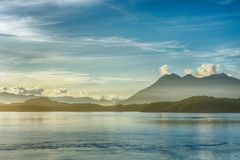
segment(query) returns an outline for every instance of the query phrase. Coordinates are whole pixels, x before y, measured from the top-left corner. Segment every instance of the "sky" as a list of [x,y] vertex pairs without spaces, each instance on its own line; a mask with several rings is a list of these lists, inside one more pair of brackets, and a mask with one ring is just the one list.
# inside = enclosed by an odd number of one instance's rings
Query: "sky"
[[86,96],[96,98],[126,98],[138,91],[150,85],[165,74],[175,73],[183,76],[188,73],[201,77],[223,72],[233,77],[240,78],[240,0],[234,0],[126,0],[19,0],[0,0],[0,90],[18,94],[31,94],[49,96],[61,96],[65,95],[77,97]]

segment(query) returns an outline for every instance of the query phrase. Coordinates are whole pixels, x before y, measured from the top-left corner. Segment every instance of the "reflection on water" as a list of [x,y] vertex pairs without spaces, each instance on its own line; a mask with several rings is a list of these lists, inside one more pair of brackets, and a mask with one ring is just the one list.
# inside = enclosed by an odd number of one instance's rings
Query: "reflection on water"
[[137,159],[147,159],[151,160],[160,159],[216,159],[240,159],[240,114],[196,114],[144,113],[116,113],[112,112],[106,113],[95,112],[83,113],[58,113],[51,112],[47,113],[0,113],[0,159],[19,160],[23,160],[38,159],[43,160],[47,159],[52,160],[81,159],[99,159],[100,156],[103,160]]

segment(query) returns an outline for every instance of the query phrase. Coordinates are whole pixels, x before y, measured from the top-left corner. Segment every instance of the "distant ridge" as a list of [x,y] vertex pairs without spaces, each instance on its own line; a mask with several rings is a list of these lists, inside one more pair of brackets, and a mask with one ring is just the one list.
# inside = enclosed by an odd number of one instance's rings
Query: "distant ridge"
[[116,99],[111,100],[101,99],[97,100],[89,97],[73,97],[69,96],[53,97],[47,97],[31,95],[21,95],[5,92],[0,92],[0,103],[21,103],[31,99],[38,98],[48,98],[53,101],[65,103],[88,103],[104,105],[112,105],[121,101],[122,100]]
[[19,104],[26,105],[31,105],[46,106],[60,106],[65,105],[68,103],[64,103],[53,101],[51,99],[44,97],[39,97],[31,99],[25,101],[25,102]]
[[37,104],[44,105],[48,105],[52,103],[57,103],[55,102],[54,102],[49,99],[45,97],[38,97],[40,98],[36,98],[30,99],[25,101],[24,104]]
[[95,104],[71,104],[55,102],[45,98],[36,98],[31,100],[27,100],[27,101],[23,103],[7,104],[0,105],[0,112],[176,112],[183,113],[181,112],[188,113],[229,113],[240,112],[240,99],[221,98],[217,98],[204,96],[199,96],[195,97],[191,97],[180,101],[172,102],[159,102],[147,104],[137,104],[125,105],[107,106],[103,106]]
[[212,96],[217,97],[236,98],[240,98],[240,80],[229,76],[223,73],[219,74],[216,74],[205,77],[199,78],[193,76],[189,74],[182,77],[175,74],[165,75],[157,80],[154,84],[138,92],[132,96],[128,99],[122,102],[122,104],[136,104],[149,103],[163,101],[176,101],[190,97],[195,96]]
[[194,79],[197,78],[192,75],[192,74],[188,74],[183,77],[181,78],[186,79]]

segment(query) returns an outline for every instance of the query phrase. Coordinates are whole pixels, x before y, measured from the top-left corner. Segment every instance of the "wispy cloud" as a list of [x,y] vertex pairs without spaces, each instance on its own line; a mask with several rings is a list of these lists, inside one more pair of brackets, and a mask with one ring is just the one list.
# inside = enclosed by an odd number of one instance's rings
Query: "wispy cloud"
[[[78,44],[83,46],[90,45],[109,47],[132,47],[148,51],[159,52],[166,52],[169,50],[185,48],[185,44],[178,41],[155,41],[157,42],[141,41],[133,38],[119,37],[110,36],[94,37],[67,37],[60,34],[54,34],[50,31],[46,29],[42,29],[42,26],[47,25],[52,25],[59,22],[50,22],[45,19],[41,20],[30,16],[24,16],[4,14],[0,12],[0,36],[11,36],[16,40],[20,40],[38,42],[55,43],[68,44]],[[41,3],[50,3],[50,1],[28,1],[29,5]],[[19,1],[12,1],[12,3],[16,3],[20,5],[21,0]],[[69,3],[71,2],[65,1],[58,1],[58,3]],[[75,2],[84,3],[89,3],[86,1],[77,1]],[[0,7],[2,3],[8,3],[4,1],[0,3]],[[22,2],[25,6],[27,4]],[[74,2],[76,1],[71,1]]]
[[[110,3],[104,2],[106,3],[103,3],[106,7],[116,12],[122,14],[120,15],[124,16],[125,19],[132,20],[140,20],[140,17],[142,17],[142,15],[140,15],[131,11],[130,12],[127,8],[126,10],[126,5],[124,8],[124,6],[117,3],[112,4]],[[132,0],[133,4],[135,2]]]
[[226,58],[231,57],[240,56],[240,48],[226,48],[220,47],[222,48],[217,48],[210,51],[198,51],[200,50],[195,51],[186,49],[182,54],[185,55],[192,56],[190,57],[205,58]]
[[177,41],[172,41],[154,42],[141,42],[134,39],[131,39],[119,37],[83,37],[85,38],[80,38],[79,41],[81,44],[90,45],[102,45],[108,47],[133,47],[145,50],[153,51],[158,52],[165,52],[170,49],[175,49],[184,48],[185,46],[186,45],[182,43]]
[[240,56],[240,48],[220,48],[222,49],[217,49],[216,51],[216,55],[219,56],[226,56],[224,57],[229,56]]
[[[2,0],[0,3],[0,36],[12,36],[18,40],[41,41],[53,41],[51,34],[49,34],[53,31],[49,31],[46,27],[42,30],[43,26],[55,25],[62,22],[59,20],[52,20],[49,15],[41,16],[37,15],[28,10],[34,8],[42,10],[47,6],[51,7],[56,6],[62,9],[61,7],[68,7],[69,5],[78,6],[76,7],[87,6],[95,5],[105,0],[58,0],[54,1],[50,0],[37,0],[39,1],[31,0],[26,1],[24,0],[12,0],[10,1],[6,0]],[[22,14],[21,9],[24,13],[26,10],[26,14]],[[59,35],[60,38],[63,35]]]
[[31,17],[20,17],[12,16],[0,15],[0,33],[2,36],[5,35],[14,36],[18,38],[28,38],[34,40],[40,40],[46,39],[45,35],[44,37],[42,31],[40,30],[36,27],[33,26],[41,23],[38,21],[37,21]]
[[[46,32],[36,27],[33,27],[32,24],[37,22],[30,17],[19,19],[12,17],[6,18],[2,18],[3,21],[0,21],[0,36],[14,36],[18,40],[25,40],[39,42],[53,43],[70,44],[78,44],[84,46],[93,46],[116,47],[132,47],[148,51],[159,52],[166,52],[170,50],[178,49],[182,49],[186,47],[186,44],[178,41],[156,41],[158,42],[140,41],[134,38],[114,37],[76,37],[74,38],[58,36],[52,36]],[[0,19],[1,20],[1,15]]]
[[[147,51],[158,52],[165,52],[176,49],[184,48],[186,44],[180,43],[182,42],[171,40],[173,41],[141,41],[137,39],[126,37],[105,36],[97,37],[88,36],[86,37],[68,37],[64,36],[60,33],[56,33],[46,28],[42,29],[42,25],[51,25],[59,22],[50,21],[47,19],[41,19],[37,18],[32,15],[27,16],[19,15],[15,15],[12,8],[13,7],[29,6],[32,7],[35,5],[45,5],[49,4],[54,5],[67,5],[71,4],[78,5],[88,5],[95,4],[105,1],[103,0],[59,0],[55,1],[47,0],[41,0],[37,1],[33,0],[26,1],[22,0],[16,0],[10,1],[4,0],[0,2],[0,7],[7,8],[11,11],[10,14],[6,11],[0,12],[0,36],[11,36],[17,40],[52,43],[72,44],[87,45],[95,46],[114,47],[132,47]],[[103,3],[117,10],[118,6],[107,3]]]
[[104,1],[102,0],[53,0],[34,0],[10,0],[12,1],[7,0],[3,0],[1,1],[0,2],[0,8],[4,9],[8,9],[14,7],[29,7],[43,5],[55,5],[59,6],[74,5],[92,5]]

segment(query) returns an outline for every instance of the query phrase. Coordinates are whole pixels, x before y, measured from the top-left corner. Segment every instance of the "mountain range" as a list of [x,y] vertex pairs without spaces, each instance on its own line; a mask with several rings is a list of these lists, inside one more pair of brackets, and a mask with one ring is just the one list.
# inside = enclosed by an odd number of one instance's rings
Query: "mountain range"
[[[197,96],[211,96],[221,98],[240,98],[240,80],[236,78],[231,77],[223,73],[219,74],[216,74],[205,77],[199,78],[189,74],[182,77],[176,74],[165,75],[160,78],[153,84],[146,88],[141,90],[126,100],[114,99],[111,100],[101,99],[98,100],[87,97],[73,97],[69,96],[53,97],[47,97],[48,99],[56,102],[72,104],[74,103],[81,104],[86,104],[110,105],[121,104],[125,105],[130,104],[140,104],[160,102],[174,102],[182,100],[190,97]],[[44,98],[44,97],[32,95],[22,95],[5,92],[0,92],[0,103],[22,103],[28,100],[36,98]]]
[[212,96],[216,97],[235,98],[240,98],[240,80],[229,76],[223,73],[220,74],[216,74],[205,77],[199,78],[193,76],[189,74],[183,77],[176,74],[172,74],[166,75],[157,80],[155,83],[148,87],[139,91],[128,99],[122,102],[122,104],[133,104],[152,103],[154,102],[177,101],[188,98],[194,96]]
[[[46,97],[49,99],[57,102],[70,103],[88,103],[104,105],[112,105],[122,100],[119,99],[111,99],[113,100],[99,99],[99,100],[88,97],[76,97],[66,96],[62,96],[60,97]],[[42,96],[28,95],[22,95],[5,92],[0,92],[0,102],[3,103],[19,103],[24,102],[27,100],[33,99],[36,98],[42,98]]]
[[172,102],[159,102],[147,104],[137,104],[123,105],[103,106],[96,104],[72,104],[57,102],[51,100],[43,97],[31,99],[26,101],[22,103],[4,104],[0,104],[0,112],[168,112],[201,113],[221,113],[240,112],[240,99],[221,98],[217,98],[204,96],[199,96],[195,97],[191,97],[180,101]]

